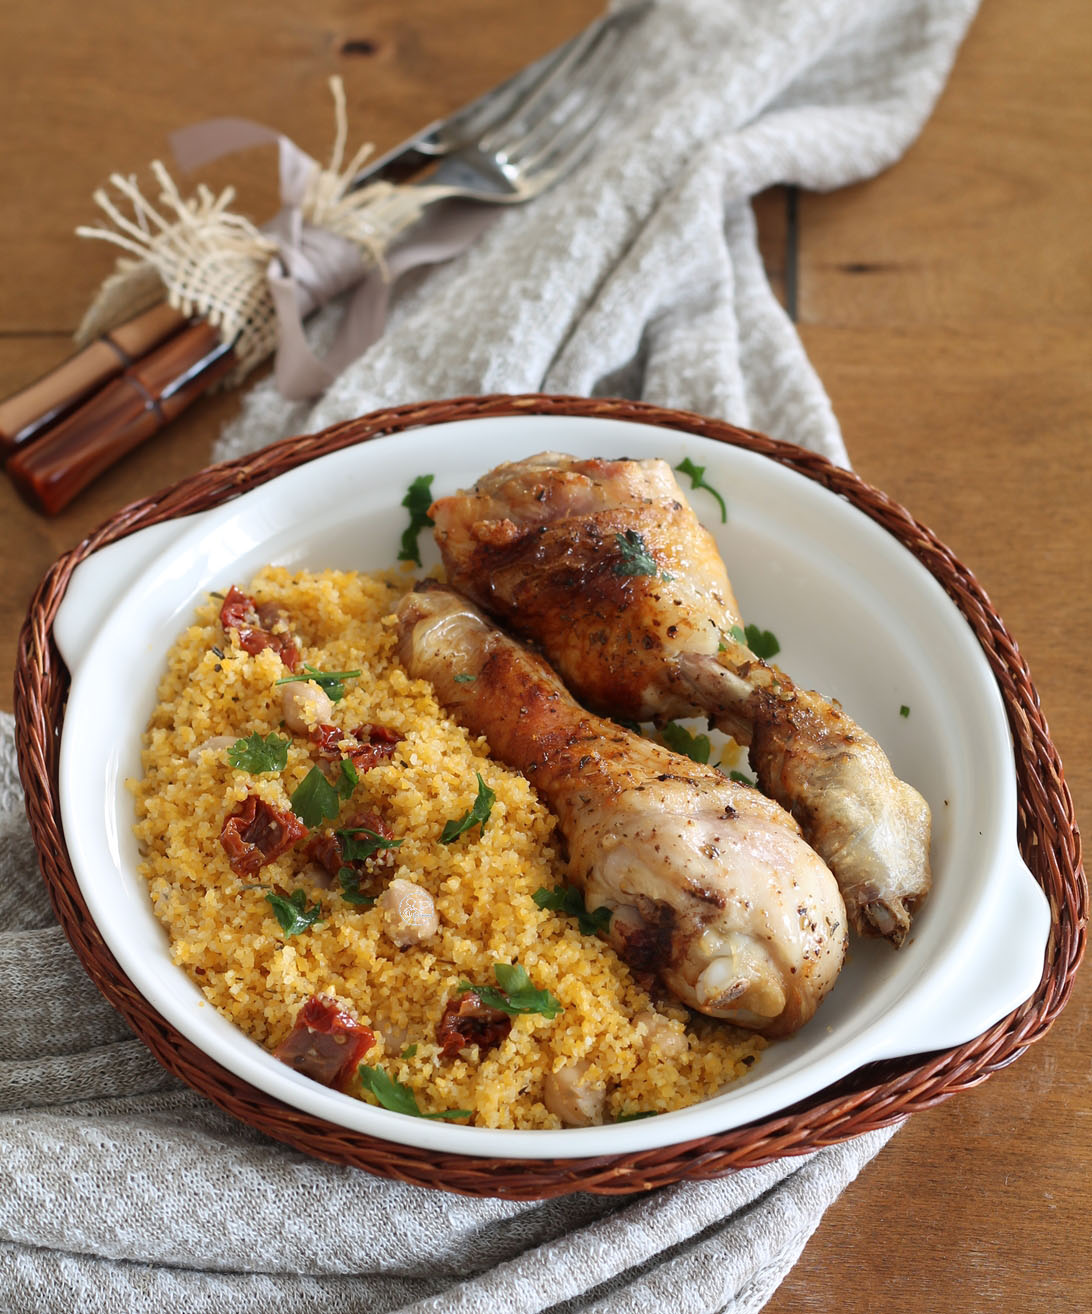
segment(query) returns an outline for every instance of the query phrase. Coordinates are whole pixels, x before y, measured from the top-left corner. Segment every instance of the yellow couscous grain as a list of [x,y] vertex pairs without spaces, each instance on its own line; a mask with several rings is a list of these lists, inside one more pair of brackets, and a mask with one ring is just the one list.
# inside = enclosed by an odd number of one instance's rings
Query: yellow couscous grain
[[[172,954],[217,1009],[260,1045],[273,1049],[287,1037],[304,1002],[325,995],[376,1033],[365,1060],[408,1088],[422,1112],[473,1109],[472,1123],[489,1127],[550,1128],[561,1125],[543,1102],[546,1076],[577,1060],[590,1061],[589,1078],[606,1088],[605,1118],[678,1109],[715,1095],[753,1063],[765,1042],[725,1024],[691,1017],[684,1007],[648,991],[604,940],[581,932],[574,917],[537,907],[532,895],[565,881],[554,818],[522,776],[491,759],[485,740],[472,737],[445,714],[428,683],[408,678],[395,657],[391,613],[414,580],[402,569],[376,574],[295,572],[270,567],[245,587],[258,602],[275,603],[288,618],[303,661],[322,671],[358,671],[333,709],[333,721],[347,732],[361,725],[379,725],[403,736],[390,758],[362,774],[343,809],[378,814],[396,839],[381,879],[410,881],[432,895],[439,928],[421,943],[400,946],[391,939],[380,906],[351,905],[298,844],[248,878],[233,872],[220,839],[224,818],[251,794],[286,812],[293,792],[316,763],[312,741],[283,728],[280,680],[288,673],[272,647],[250,656],[219,622],[220,599],[211,598],[172,650],[144,742],[142,779],[134,782],[138,838],[152,903],[169,936]],[[496,963],[518,964],[562,1005],[556,1016],[518,1014],[506,1039],[493,1048],[444,1058],[436,1033],[445,1005],[463,981],[493,986]],[[229,765],[228,744],[255,733],[289,740],[285,769],[252,774]],[[317,923],[289,937],[279,923],[266,892],[297,892],[321,909]],[[463,817],[475,802],[478,772],[496,798],[487,824],[446,845],[438,841],[446,822]],[[670,1056],[648,1042],[647,1011],[662,1015],[674,1039]]]

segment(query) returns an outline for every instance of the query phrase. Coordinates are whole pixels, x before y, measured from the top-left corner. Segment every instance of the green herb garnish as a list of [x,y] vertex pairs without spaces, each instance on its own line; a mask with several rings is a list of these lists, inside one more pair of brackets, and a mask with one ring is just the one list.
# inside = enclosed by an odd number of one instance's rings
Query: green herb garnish
[[440,837],[440,843],[449,844],[476,825],[480,826],[482,833],[489,817],[496,797],[494,792],[485,785],[480,773],[476,773],[478,785],[477,796],[473,805],[459,820],[447,820]]
[[661,733],[666,744],[673,751],[687,757],[700,764],[708,764],[711,752],[711,743],[708,735],[694,735],[684,727],[673,721],[663,727]]
[[370,907],[376,902],[376,896],[372,896],[362,893],[359,888],[360,874],[353,867],[344,866],[339,869],[337,874],[341,888],[342,896],[345,901],[355,906]]
[[692,489],[703,489],[711,494],[719,504],[721,512],[722,523],[726,522],[727,517],[725,500],[719,492],[704,479],[706,467],[697,465],[686,457],[676,468],[680,472],[689,476],[691,480]]
[[753,788],[756,787],[756,782],[745,774],[737,770],[730,770],[728,774],[730,780]]
[[518,964],[494,963],[493,970],[500,989],[490,986],[477,986],[465,981],[459,982],[459,992],[472,991],[485,1005],[510,1014],[539,1014],[552,1019],[563,1009],[561,1003],[547,991],[534,988],[524,968]]
[[277,680],[274,684],[281,685],[296,682],[315,682],[328,696],[332,702],[338,702],[345,695],[345,681],[359,677],[362,673],[360,669],[346,671],[324,672],[304,662],[304,673],[296,674]]
[[746,644],[753,654],[761,660],[768,661],[780,651],[779,641],[773,633],[767,630],[763,630],[753,624],[748,624],[745,629],[738,625],[733,625],[730,629],[730,633],[738,642]]
[[476,681],[477,676],[467,673],[461,673],[454,676],[454,682],[462,684]]
[[341,798],[346,800],[350,797],[359,781],[359,774],[353,762],[347,758],[342,758],[340,765],[339,777],[335,787]]
[[900,705],[899,714],[901,718],[908,718],[910,713],[910,709],[908,705]]
[[407,1046],[401,1053],[399,1057],[404,1060],[412,1058],[416,1055],[418,1047],[417,1043],[414,1043]]
[[412,561],[419,567],[422,563],[418,543],[418,537],[421,530],[431,527],[434,523],[427,513],[432,502],[431,486],[434,476],[430,474],[419,476],[413,480],[401,503],[410,513],[410,522],[402,535],[398,560]]
[[752,624],[747,624],[745,632],[747,645],[755,655],[764,661],[768,661],[780,651],[779,641],[773,633],[767,630],[763,630]]
[[360,1065],[358,1069],[360,1082],[377,1100],[383,1108],[410,1116],[432,1119],[454,1119],[472,1116],[473,1110],[450,1110],[432,1113],[422,1113],[410,1088],[387,1075],[379,1068]]
[[[642,535],[635,530],[628,530],[623,533],[616,533],[615,540],[622,558],[614,567],[613,573],[618,576],[655,576],[660,573],[658,564],[651,554]],[[664,572],[660,577],[664,582],[670,582],[672,577]]]
[[[381,850],[397,849],[405,841],[386,838],[377,832],[366,827],[354,827],[336,831],[343,860],[347,863],[368,860]],[[358,835],[366,838],[357,839]]]
[[249,737],[238,739],[228,750],[228,760],[231,766],[256,775],[268,772],[280,772],[286,767],[289,742],[272,733],[264,738],[255,731]]
[[348,903],[359,906],[372,906],[375,902],[375,897],[361,892],[359,886],[361,875],[359,870],[348,864],[366,861],[382,850],[397,849],[404,841],[389,839],[366,827],[355,827],[335,831],[344,865],[340,867],[337,874],[343,897]]
[[615,1119],[615,1123],[622,1123],[650,1118],[654,1116],[658,1116],[659,1111],[651,1110],[650,1111],[624,1112],[619,1113]]
[[267,893],[265,897],[271,906],[279,924],[287,937],[303,932],[318,922],[322,913],[321,905],[317,903],[308,906],[305,890],[297,889],[291,895],[286,897],[275,892]]
[[309,829],[316,829],[325,819],[334,820],[338,815],[341,799],[338,791],[330,784],[321,768],[314,765],[290,797],[291,809]]
[[581,890],[573,886],[562,883],[551,890],[541,887],[532,894],[533,900],[539,908],[562,912],[577,917],[580,933],[591,935],[608,929],[613,911],[603,905],[592,911],[587,910]]

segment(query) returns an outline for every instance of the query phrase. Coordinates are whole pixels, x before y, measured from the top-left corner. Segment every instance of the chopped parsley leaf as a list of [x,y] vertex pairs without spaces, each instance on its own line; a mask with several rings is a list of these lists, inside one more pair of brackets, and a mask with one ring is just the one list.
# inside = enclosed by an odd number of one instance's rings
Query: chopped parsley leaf
[[670,582],[672,577],[666,573],[660,574],[658,564],[651,554],[643,537],[639,532],[632,530],[615,533],[615,540],[619,550],[621,559],[614,566],[613,573],[618,576],[656,576],[658,573],[664,582]]
[[255,731],[249,737],[238,739],[228,750],[228,761],[232,767],[256,774],[282,771],[286,767],[289,742],[272,732],[264,738]]
[[525,969],[519,964],[494,963],[493,970],[500,989],[489,986],[477,986],[465,981],[459,982],[459,992],[472,991],[485,1005],[510,1014],[540,1014],[547,1018],[554,1018],[562,1009],[562,1004],[548,991],[534,988]]
[[[336,833],[344,862],[348,863],[368,860],[381,850],[396,849],[405,841],[386,838],[377,832],[366,827],[354,827],[349,829],[338,829]],[[356,839],[360,835],[364,835],[365,839]]]
[[910,709],[908,705],[900,705],[899,714],[901,718],[908,718],[910,713]]
[[412,1058],[416,1055],[418,1047],[416,1043],[413,1043],[404,1048],[404,1049],[399,1056],[402,1059],[408,1059]]
[[477,676],[467,673],[461,673],[454,676],[454,682],[462,684],[476,681]]
[[335,787],[342,800],[348,800],[359,781],[359,774],[353,762],[347,758],[342,758],[340,766],[339,778]]
[[290,797],[291,809],[309,829],[315,829],[326,819],[332,820],[337,817],[341,801],[338,791],[330,784],[321,768],[314,765]]
[[615,1118],[615,1123],[623,1123],[658,1116],[659,1111],[655,1110],[639,1111],[631,1113],[623,1111]]
[[697,465],[686,457],[675,469],[690,477],[692,489],[703,489],[711,494],[716,500],[720,507],[722,523],[726,522],[727,518],[726,505],[723,496],[711,485],[705,481],[704,476],[706,467]]
[[483,832],[495,801],[495,793],[485,785],[480,773],[476,773],[478,784],[478,791],[474,804],[460,819],[447,821],[440,836],[440,842],[448,845],[478,824]]
[[746,644],[753,654],[761,660],[768,661],[780,651],[779,641],[771,631],[761,629],[753,624],[748,624],[745,629],[738,625],[733,625],[728,633],[739,642]]
[[364,907],[371,907],[376,901],[376,897],[362,893],[359,888],[360,875],[353,867],[343,866],[337,872],[343,899],[352,905]]
[[264,896],[271,906],[279,924],[287,937],[303,932],[317,923],[322,915],[321,905],[317,903],[308,906],[305,892],[301,887],[287,897],[272,891]]
[[708,764],[711,752],[711,743],[708,735],[694,735],[684,727],[673,721],[663,727],[661,733],[666,745],[673,751],[687,757],[700,764]]
[[410,522],[402,535],[398,560],[412,561],[419,567],[422,563],[418,543],[419,534],[422,530],[432,526],[434,522],[427,513],[432,502],[431,486],[434,475],[420,475],[413,480],[401,503],[410,513]]
[[582,892],[576,887],[562,883],[551,890],[541,887],[532,894],[533,900],[540,909],[547,909],[566,913],[577,918],[579,930],[584,934],[591,935],[608,929],[613,911],[603,905],[592,911],[587,910]]
[[748,624],[745,631],[746,641],[752,652],[763,661],[768,661],[780,651],[779,641],[773,633],[767,630],[762,630],[752,624]]
[[323,672],[304,662],[304,673],[296,674],[277,680],[275,685],[282,685],[295,682],[315,682],[328,696],[332,702],[339,702],[345,693],[345,682],[350,679],[359,677],[363,673],[359,669],[347,671]]
[[473,1110],[449,1110],[432,1113],[422,1113],[410,1088],[387,1075],[379,1068],[360,1064],[358,1071],[360,1082],[376,1099],[383,1108],[406,1115],[431,1119],[456,1119],[472,1116]]
[[728,774],[730,780],[753,788],[756,787],[756,782],[745,774],[737,770],[730,770]]

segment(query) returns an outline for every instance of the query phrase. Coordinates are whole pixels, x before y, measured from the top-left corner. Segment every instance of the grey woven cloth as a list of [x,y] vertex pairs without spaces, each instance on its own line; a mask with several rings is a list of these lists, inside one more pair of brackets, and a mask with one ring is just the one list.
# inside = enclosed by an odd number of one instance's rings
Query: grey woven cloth
[[[758,1311],[794,1262],[829,1204],[888,1139],[888,1131],[708,1184],[680,1186],[624,1201],[577,1195],[540,1205],[470,1200],[383,1181],[307,1159],[235,1123],[163,1072],[91,986],[51,916],[22,811],[10,717],[0,716],[0,1302],[5,1310],[213,1314],[386,1314],[728,1312]],[[829,190],[891,165],[916,136],[940,92],[976,5],[970,0],[679,0],[659,5],[637,33],[643,56],[613,117],[611,142],[561,186],[526,208],[504,213],[462,257],[398,285],[385,336],[336,381],[317,408],[286,404],[267,383],[256,386],[216,454],[232,455],[384,405],[477,392],[549,391],[633,397],[705,412],[847,459],[830,405],[762,271],[748,198],[776,181]],[[319,345],[335,328],[333,307],[315,326]]]

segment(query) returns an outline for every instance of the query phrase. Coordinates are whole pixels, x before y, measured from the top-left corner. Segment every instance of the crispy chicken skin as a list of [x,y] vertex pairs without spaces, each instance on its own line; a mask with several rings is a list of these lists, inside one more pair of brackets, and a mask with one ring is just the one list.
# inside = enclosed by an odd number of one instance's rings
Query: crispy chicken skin
[[791,812],[838,879],[850,919],[860,934],[879,934],[900,945],[909,931],[912,911],[930,889],[930,812],[921,794],[896,777],[882,748],[828,697],[798,688],[780,670],[759,660],[740,639],[740,614],[715,542],[694,516],[666,461],[589,460],[545,453],[494,469],[467,491],[436,501],[430,512],[450,583],[544,652],[578,699],[599,714],[640,721],[702,716],[750,748],[750,760],[762,789]]
[[399,657],[410,675],[430,680],[440,701],[472,733],[484,735],[497,759],[523,772],[556,813],[568,850],[570,879],[584,890],[587,908],[611,908],[610,938],[622,957],[638,970],[654,971],[687,1006],[770,1036],[788,1035],[808,1020],[837,977],[845,952],[846,921],[843,901],[829,869],[803,840],[796,823],[779,805],[755,791],[587,712],[577,704],[545,662],[492,624],[469,601],[428,580],[405,598],[398,610]]
[[929,853],[931,815],[927,803],[913,787],[897,777],[878,743],[851,720],[834,701],[812,691],[798,689],[783,672],[758,660],[744,644],[728,638],[717,660],[698,654],[682,654],[678,665],[710,723],[749,745],[749,759],[763,789],[789,809],[838,879],[850,919],[859,934],[882,935],[898,946],[909,932],[913,912],[931,884]]
[[[595,712],[636,722],[693,715],[694,691],[677,669],[673,659],[685,652],[716,654],[721,634],[740,622],[738,606],[712,536],[696,521],[666,463],[659,461],[578,461],[548,452],[486,474],[470,491],[436,501],[429,511],[451,585],[541,648],[582,702]],[[651,550],[656,572],[651,575],[624,574],[643,563],[624,559],[617,540],[629,533],[639,534]]]

